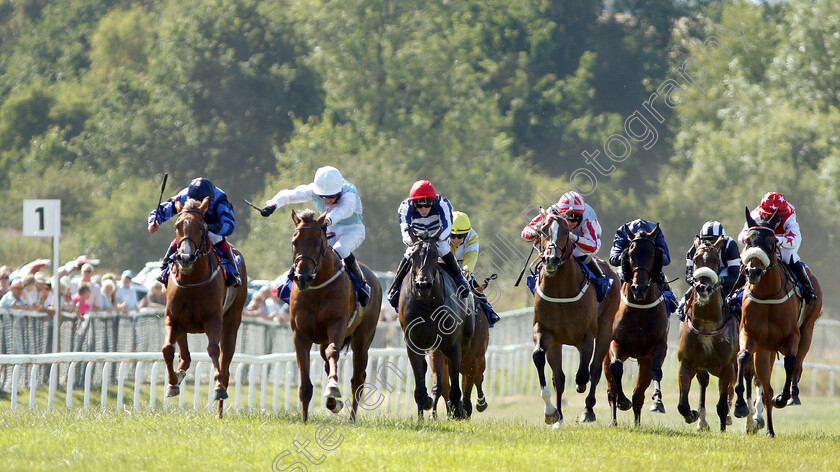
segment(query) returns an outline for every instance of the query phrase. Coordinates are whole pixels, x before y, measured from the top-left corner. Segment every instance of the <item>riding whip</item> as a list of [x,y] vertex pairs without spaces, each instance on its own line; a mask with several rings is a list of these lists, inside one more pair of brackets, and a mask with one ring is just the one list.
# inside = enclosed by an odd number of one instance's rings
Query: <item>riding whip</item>
[[529,265],[530,260],[536,247],[536,246],[532,245],[532,248],[526,261],[525,265],[520,273],[514,286],[518,287],[523,276]]
[[160,206],[162,202],[162,197],[164,193],[168,177],[168,173],[165,173],[162,182],[158,205],[156,208],[156,214],[155,221],[158,222],[160,221]]
[[245,203],[254,209],[258,211],[262,211],[262,209],[258,207],[251,202],[243,198],[243,202]]

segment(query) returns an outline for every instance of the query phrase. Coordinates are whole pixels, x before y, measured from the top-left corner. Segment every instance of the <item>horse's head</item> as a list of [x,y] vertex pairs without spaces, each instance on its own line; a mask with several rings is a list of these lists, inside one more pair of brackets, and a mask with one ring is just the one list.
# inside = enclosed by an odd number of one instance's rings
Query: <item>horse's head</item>
[[179,215],[175,223],[176,235],[176,248],[175,261],[181,270],[188,274],[196,260],[209,253],[209,243],[207,225],[204,217],[209,207],[210,199],[205,197],[202,201],[190,199],[182,206],[178,199],[174,204],[174,209]]
[[442,231],[442,227],[432,234],[425,231],[417,232],[411,227],[409,227],[409,235],[412,241],[410,256],[414,286],[421,297],[427,297],[431,295],[431,291],[436,273],[438,256],[437,241]]
[[660,230],[658,222],[652,231],[648,232],[641,231],[635,234],[630,231],[625,232],[631,242],[623,257],[622,270],[625,280],[631,284],[631,291],[635,299],[644,299],[651,285],[657,281],[661,274],[663,251],[655,245],[655,240]]
[[741,257],[749,282],[754,285],[759,283],[763,275],[775,266],[776,262],[777,243],[774,229],[780,218],[777,209],[769,219],[756,222],[751,216],[747,207],[746,216],[748,230],[745,240],[745,247]]
[[554,274],[560,266],[570,258],[572,253],[569,227],[568,220],[562,216],[555,214],[549,213],[541,209],[542,223],[538,230],[540,236],[541,252],[541,258],[546,274],[550,276]]
[[328,248],[325,227],[326,212],[319,216],[311,210],[305,210],[299,215],[292,209],[291,217],[295,225],[292,241],[294,260],[294,270],[293,279],[300,290],[307,290],[315,279],[320,265],[324,259]]
[[725,237],[720,236],[711,243],[703,240],[698,236],[696,236],[694,242],[695,253],[693,257],[694,269],[691,283],[694,288],[697,299],[701,304],[705,304],[709,299],[715,290],[720,289],[721,285],[719,274],[721,263],[721,252],[726,242]]

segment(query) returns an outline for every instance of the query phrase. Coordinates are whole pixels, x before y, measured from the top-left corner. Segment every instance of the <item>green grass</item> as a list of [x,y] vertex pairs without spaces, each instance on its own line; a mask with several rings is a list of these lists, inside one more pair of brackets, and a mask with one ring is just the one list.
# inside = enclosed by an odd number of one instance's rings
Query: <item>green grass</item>
[[[713,432],[698,433],[694,425],[686,425],[676,411],[676,396],[665,396],[667,415],[653,415],[645,410],[640,429],[632,425],[632,412],[620,412],[618,428],[607,426],[608,410],[599,397],[597,424],[582,426],[573,421],[582,409],[582,395],[572,394],[564,408],[566,423],[556,432],[542,422],[542,401],[535,397],[514,398],[504,403],[491,403],[488,410],[465,422],[445,420],[419,422],[410,415],[386,417],[365,411],[357,428],[323,414],[316,397],[313,417],[307,426],[300,424],[298,415],[229,414],[219,422],[209,412],[144,410],[138,413],[93,410],[68,412],[62,407],[52,412],[22,408],[15,412],[0,409],[0,470],[271,470],[273,460],[287,449],[291,454],[279,460],[277,471],[301,461],[310,470],[524,470],[647,470],[663,466],[671,470],[838,470],[836,452],[840,450],[840,400],[804,397],[804,405],[775,412],[777,438],[744,435],[741,419],[724,434],[719,433],[717,417],[708,418]],[[330,442],[342,441],[331,451],[324,451],[314,442],[318,429],[329,426],[335,429]],[[295,443],[311,442],[305,448],[320,465],[314,465],[295,449]]]

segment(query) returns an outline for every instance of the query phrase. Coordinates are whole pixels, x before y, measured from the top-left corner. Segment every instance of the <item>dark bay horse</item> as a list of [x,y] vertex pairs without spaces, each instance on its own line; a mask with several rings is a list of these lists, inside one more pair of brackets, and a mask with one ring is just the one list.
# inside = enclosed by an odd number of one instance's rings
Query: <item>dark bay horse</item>
[[[239,269],[243,284],[237,288],[226,288],[220,262],[209,239],[204,216],[209,206],[209,197],[200,202],[190,199],[182,207],[179,201],[175,201],[175,209],[179,214],[175,224],[177,243],[177,250],[166,291],[165,326],[165,342],[162,351],[169,375],[169,383],[166,394],[171,397],[180,394],[179,385],[185,376],[191,362],[186,333],[206,333],[208,340],[207,350],[214,367],[215,394],[214,399],[218,401],[217,418],[222,418],[224,399],[228,398],[229,368],[235,349],[236,339],[247,294],[247,277],[244,259]],[[178,344],[180,361],[177,373],[173,367],[176,342]]]
[[[411,270],[402,282],[399,304],[399,320],[405,335],[408,357],[411,364],[415,380],[414,398],[418,408],[418,418],[423,419],[423,410],[430,410],[435,402],[428,396],[425,380],[427,366],[425,354],[430,351],[440,351],[448,363],[450,387],[449,399],[454,419],[462,419],[466,416],[460,387],[459,374],[462,370],[463,355],[468,349],[474,326],[471,312],[474,302],[471,297],[461,298],[457,292],[455,282],[449,274],[442,270],[438,270],[438,255],[437,244],[441,229],[432,234],[425,232],[415,233],[412,227],[408,230],[413,243],[410,254]],[[433,392],[437,400],[443,393],[442,371],[435,371],[435,383]]]
[[[700,420],[697,430],[710,430],[706,417],[705,400],[710,374],[719,378],[719,400],[716,407],[720,422],[720,430],[725,432],[729,410],[729,393],[735,379],[738,344],[738,321],[725,306],[719,274],[721,263],[721,251],[727,240],[722,235],[711,245],[705,243],[697,236],[694,241],[695,253],[693,259],[695,269],[691,283],[693,291],[684,322],[680,327],[680,339],[677,357],[679,362],[679,386],[680,392],[678,410],[688,424]],[[700,386],[699,410],[691,410],[688,399],[692,380],[696,375]]]
[[349,344],[353,351],[353,373],[351,379],[352,396],[351,421],[355,421],[359,401],[366,375],[369,348],[373,340],[380,313],[382,291],[375,275],[366,265],[359,264],[371,289],[370,300],[366,307],[361,307],[357,301],[352,281],[339,256],[328,244],[328,237],[324,230],[326,213],[319,216],[310,210],[305,210],[299,215],[292,211],[291,216],[295,226],[292,241],[294,256],[294,282],[290,297],[290,322],[301,379],[300,392],[302,422],[307,422],[309,404],[313,394],[313,386],[310,379],[310,350],[314,342],[320,345],[320,354],[325,364],[328,382],[324,390],[327,409],[337,414],[343,407],[338,380],[338,367],[340,350]]
[[[657,284],[661,274],[663,251],[655,245],[655,239],[660,229],[658,223],[651,232],[627,233],[631,242],[622,259],[621,301],[615,319],[609,353],[604,360],[605,372],[608,382],[608,399],[611,407],[612,425],[617,425],[617,408],[626,411],[633,407],[635,423],[639,425],[645,392],[652,380],[654,384],[653,404],[650,411],[665,413],[661,398],[660,384],[662,376],[662,366],[667,352],[668,314],[664,297]],[[629,357],[637,358],[638,362],[638,376],[631,403],[625,395],[622,387],[623,363]]]
[[[747,365],[752,361],[757,381],[760,386],[762,402],[767,411],[767,437],[775,437],[772,415],[772,408],[784,408],[792,398],[792,384],[797,370],[801,373],[801,366],[810,344],[810,335],[821,308],[822,291],[816,278],[811,276],[817,300],[807,305],[795,295],[795,284],[778,260],[778,243],[773,229],[780,218],[777,211],[766,221],[755,222],[747,208],[746,215],[748,230],[742,260],[748,281],[744,291],[740,332],[740,351],[737,358],[738,368],[738,383],[735,389],[737,397],[734,414],[739,418],[747,416],[750,410],[744,398],[744,372]],[[774,397],[770,378],[776,352],[784,355],[785,380],[782,393]],[[806,326],[807,334],[804,340],[799,326]]]
[[[610,344],[614,319],[619,303],[617,283],[612,287],[602,302],[597,303],[595,288],[580,265],[573,258],[573,247],[567,220],[561,216],[547,214],[543,211],[543,223],[539,229],[542,266],[534,296],[533,338],[535,347],[532,357],[538,373],[541,389],[541,395],[545,403],[545,422],[559,428],[563,421],[561,403],[565,385],[565,377],[562,367],[562,346],[567,345],[575,346],[581,355],[575,379],[578,394],[584,392],[588,381],[590,386],[584,411],[579,418],[580,422],[594,422],[595,391],[601,377],[603,363]],[[554,386],[557,396],[556,408],[551,402],[544,371],[546,357],[552,370]],[[604,261],[596,258],[603,272],[615,278],[615,274]]]
[[[481,413],[488,407],[483,389],[484,374],[486,367],[486,351],[489,344],[489,323],[483,309],[479,305],[475,317],[475,327],[473,336],[470,341],[468,348],[464,351],[460,373],[462,377],[461,385],[463,396],[463,405],[466,418],[470,418],[473,410],[471,399],[472,390],[475,386],[477,393],[476,410]],[[437,351],[431,351],[429,355],[429,361],[432,366],[433,376],[433,381],[436,385],[438,374],[443,384],[441,396],[446,399],[450,394],[450,386],[448,362],[443,354]],[[432,417],[436,417],[437,399],[436,397],[432,409]],[[446,401],[447,413],[451,414],[451,404]]]

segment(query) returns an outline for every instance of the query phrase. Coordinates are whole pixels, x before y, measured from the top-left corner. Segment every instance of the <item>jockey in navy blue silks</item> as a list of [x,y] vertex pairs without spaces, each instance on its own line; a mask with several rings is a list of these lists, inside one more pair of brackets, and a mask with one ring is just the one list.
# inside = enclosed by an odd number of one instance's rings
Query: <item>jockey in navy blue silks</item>
[[[228,286],[240,287],[241,281],[230,244],[225,239],[235,231],[235,218],[233,208],[224,191],[213,185],[207,178],[196,178],[190,182],[189,186],[183,189],[179,193],[165,201],[157,208],[150,212],[148,220],[148,229],[151,234],[158,230],[160,223],[167,221],[175,215],[174,202],[179,200],[183,206],[189,198],[201,201],[207,197],[211,198],[209,208],[204,217],[208,231],[208,237],[212,244],[224,255],[223,260],[226,270],[226,282]],[[157,279],[166,286],[168,277],[170,258],[176,251],[177,240],[173,240],[164,257],[160,275]]]
[[[648,232],[652,232],[657,224],[643,219],[636,219],[625,224],[619,227],[615,234],[609,260],[611,265],[618,267],[622,280],[625,274],[621,274],[622,258],[624,253],[630,245],[629,233],[636,234],[641,231]],[[666,300],[669,314],[674,312],[678,306],[678,302],[665,277],[664,272],[660,272],[660,281],[657,282]],[[661,227],[654,240],[655,246],[663,250],[662,266],[664,267],[670,264],[670,256],[663,232]]]
[[[465,297],[469,294],[470,288],[451,250],[450,239],[453,217],[452,205],[444,196],[438,195],[432,183],[427,180],[419,180],[413,184],[408,198],[401,203],[398,210],[403,243],[410,248],[412,241],[409,231],[410,227],[416,232],[428,232],[432,233],[441,230],[436,244],[438,255],[442,260],[446,269],[453,277],[459,288],[459,293]],[[410,268],[409,251],[407,250],[397,269],[394,280],[388,292],[388,300],[394,308],[398,308],[400,288],[403,280]]]

